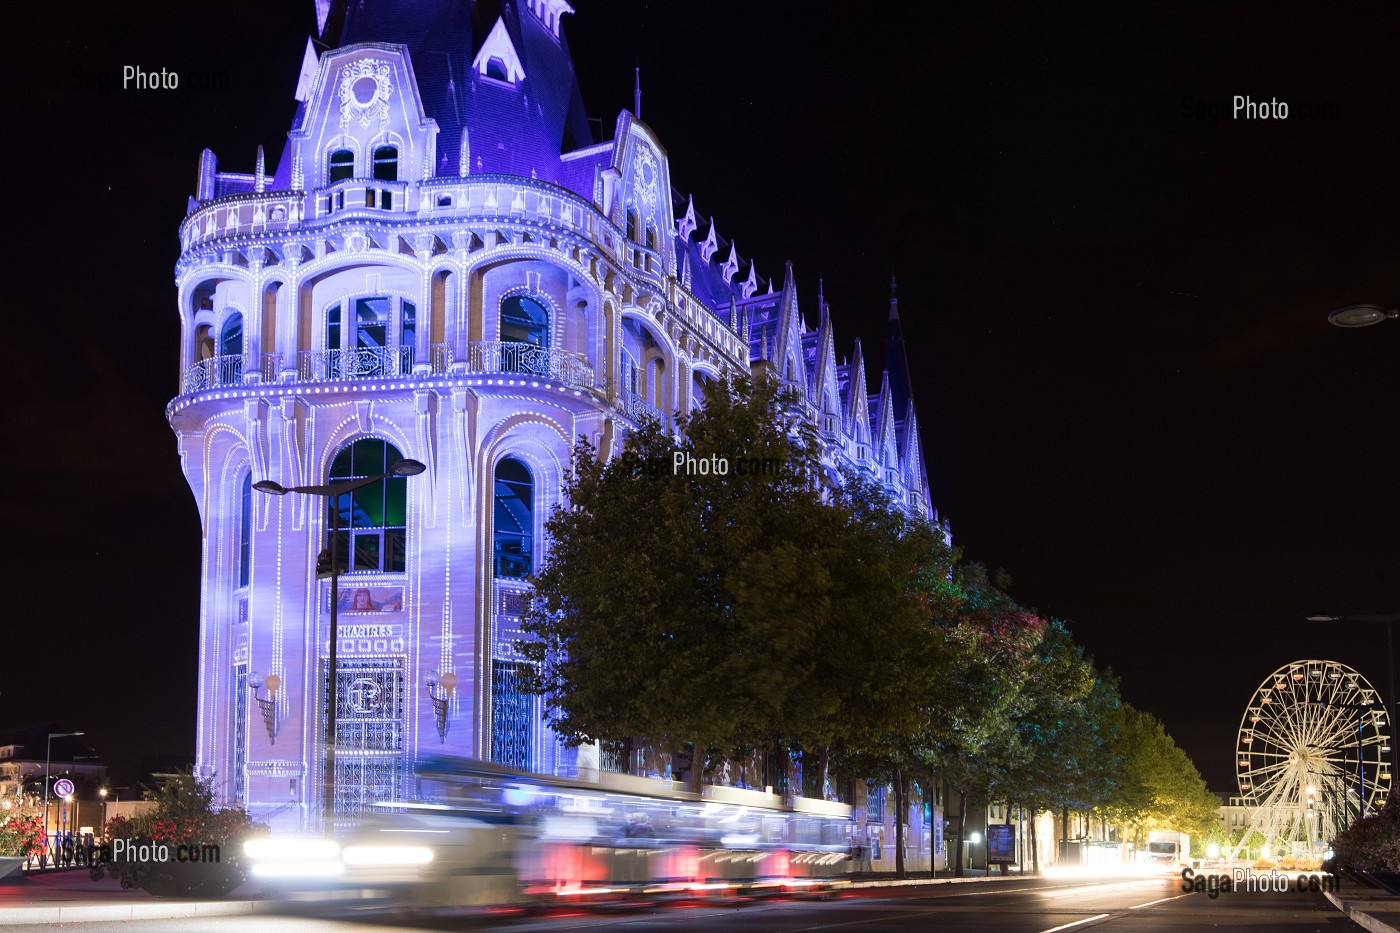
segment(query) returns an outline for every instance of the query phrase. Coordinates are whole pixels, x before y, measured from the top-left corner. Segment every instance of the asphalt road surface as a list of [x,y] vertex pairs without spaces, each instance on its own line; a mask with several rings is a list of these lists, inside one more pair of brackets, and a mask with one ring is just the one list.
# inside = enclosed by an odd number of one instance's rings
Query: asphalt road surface
[[[450,915],[370,914],[351,916],[265,916],[141,922],[140,929],[173,933],[266,933],[270,929],[292,933],[327,933],[331,931],[425,930],[508,931],[516,932],[617,930],[632,933],[673,930],[761,933],[915,931],[992,931],[1008,933],[1071,933],[1092,928],[1114,933],[1214,930],[1303,933],[1307,931],[1359,931],[1319,893],[1269,892],[1182,893],[1180,877],[1059,881],[1047,879],[859,890],[828,900],[789,898],[744,901],[709,899],[682,902],[518,910],[475,911]],[[133,923],[81,923],[81,933],[133,930]]]

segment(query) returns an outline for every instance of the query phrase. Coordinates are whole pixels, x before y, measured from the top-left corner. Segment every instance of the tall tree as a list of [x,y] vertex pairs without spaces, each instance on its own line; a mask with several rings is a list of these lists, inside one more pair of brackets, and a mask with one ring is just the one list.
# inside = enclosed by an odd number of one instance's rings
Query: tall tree
[[1215,809],[1219,802],[1208,790],[1198,771],[1187,755],[1178,747],[1155,717],[1123,703],[1120,710],[1122,721],[1113,752],[1120,765],[1118,774],[1100,808],[1107,818],[1131,831],[1140,846],[1147,831],[1153,829],[1170,829],[1187,832],[1198,838],[1216,824]]
[[[566,500],[546,523],[551,549],[538,575],[524,627],[531,636],[520,648],[536,665],[532,687],[546,695],[552,726],[572,742],[640,736],[692,749],[691,783],[698,788],[708,751],[727,753],[802,736],[817,741],[822,732],[798,698],[814,695],[810,684],[824,660],[816,647],[831,632],[833,599],[840,575],[836,554],[845,523],[842,513],[823,504],[816,488],[815,434],[798,410],[796,397],[771,380],[710,383],[702,407],[678,424],[679,440],[654,420],[630,433],[623,454],[604,463],[584,441],[575,450],[575,467],[565,489]],[[836,715],[829,700],[817,714]]]

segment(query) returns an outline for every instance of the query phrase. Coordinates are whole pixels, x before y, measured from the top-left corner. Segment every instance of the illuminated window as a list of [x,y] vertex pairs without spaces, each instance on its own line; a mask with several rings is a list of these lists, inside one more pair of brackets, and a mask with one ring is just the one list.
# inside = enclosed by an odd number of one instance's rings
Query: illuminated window
[[501,307],[500,338],[503,342],[530,344],[534,346],[547,347],[549,343],[549,319],[547,310],[540,302],[527,296],[513,295],[504,300]]
[[397,180],[398,154],[396,147],[390,146],[385,146],[374,149],[372,171],[375,179],[393,181]]
[[243,320],[240,313],[235,312],[229,315],[225,321],[220,333],[219,352],[221,356],[240,356],[243,351]]
[[[371,349],[387,346],[394,299],[388,297],[356,298],[352,304],[355,313],[347,321],[342,312],[342,306],[338,303],[327,310],[327,349]],[[405,308],[410,315],[414,313],[412,304],[405,303]]]
[[252,499],[252,488],[251,473],[243,477],[240,495],[238,575],[238,587],[249,586],[250,578]]
[[415,346],[416,334],[416,306],[410,302],[404,301],[401,308],[400,331],[400,346],[411,348]]
[[340,180],[351,178],[354,173],[354,154],[349,150],[342,149],[334,152],[330,155],[329,166],[328,182],[333,183]]
[[[337,544],[343,568],[349,572],[360,571],[404,572],[406,564],[407,477],[391,476],[363,488],[339,496],[336,506],[339,510],[340,538]],[[328,482],[382,474],[403,457],[395,447],[380,439],[365,438],[354,442],[336,455],[329,470]],[[331,544],[331,518],[328,514],[326,522],[326,548]]]
[[499,463],[495,472],[494,499],[494,556],[495,576],[506,578],[525,578],[533,571],[533,480],[527,468],[519,460],[508,458]]

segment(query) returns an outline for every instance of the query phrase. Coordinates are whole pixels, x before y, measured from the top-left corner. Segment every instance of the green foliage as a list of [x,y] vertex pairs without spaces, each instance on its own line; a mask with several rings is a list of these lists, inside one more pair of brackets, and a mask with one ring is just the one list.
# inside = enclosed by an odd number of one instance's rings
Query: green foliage
[[1017,738],[1024,757],[1015,767],[996,776],[991,785],[996,798],[1019,801],[1035,809],[1091,809],[1104,799],[1119,765],[1111,747],[1116,738],[1116,712],[1120,702],[1115,678],[1110,673],[1099,673],[1081,647],[1074,643],[1066,625],[1057,619],[1046,624],[1020,687],[1025,709],[1016,722]]
[[1100,808],[1111,821],[1131,828],[1140,836],[1153,829],[1176,830],[1203,837],[1217,822],[1215,810],[1219,802],[1207,789],[1194,764],[1166,733],[1161,723],[1148,713],[1140,712],[1124,702],[1120,708],[1121,721],[1113,755],[1119,763],[1119,772]]
[[[552,543],[548,560],[533,580],[535,591],[523,628],[534,637],[520,648],[537,666],[532,688],[547,695],[552,726],[573,742],[636,736],[727,751],[770,744],[799,711],[796,701],[819,666],[811,651],[830,618],[835,557],[829,541],[840,525],[812,488],[816,446],[811,427],[790,417],[797,398],[770,381],[711,383],[702,409],[682,423],[680,444],[654,420],[630,434],[624,455],[603,464],[588,443],[580,441],[566,494],[569,505],[556,510],[546,525]],[[676,475],[671,456],[677,451],[694,458],[762,459],[784,465],[776,474]]]

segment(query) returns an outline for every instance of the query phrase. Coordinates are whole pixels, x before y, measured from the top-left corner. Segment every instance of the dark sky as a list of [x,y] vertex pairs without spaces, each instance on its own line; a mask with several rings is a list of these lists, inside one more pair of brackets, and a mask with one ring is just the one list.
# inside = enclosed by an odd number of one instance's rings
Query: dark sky
[[[642,67],[643,115],[669,150],[673,182],[769,275],[793,261],[804,308],[813,320],[818,277],[833,310],[840,356],[860,337],[873,367],[881,364],[890,274],[896,274],[933,497],[969,557],[1010,571],[1019,600],[1070,621],[1078,640],[1121,677],[1125,698],[1160,717],[1217,790],[1233,789],[1233,738],[1250,691],[1284,662],[1315,657],[1351,663],[1383,688],[1387,669],[1383,627],[1306,624],[1307,613],[1400,611],[1400,321],[1349,332],[1327,324],[1328,310],[1359,301],[1400,304],[1400,86],[1393,77],[1400,16],[1393,4],[1176,6],[1159,10],[1032,4],[675,4],[578,0],[566,26],[588,110],[609,125],[632,100],[633,65]],[[200,149],[212,147],[228,171],[251,171],[259,142],[273,165],[284,141],[313,5],[265,1],[236,4],[50,6],[51,21],[26,33],[31,60],[18,80],[27,131],[7,144],[12,276],[4,370],[4,472],[13,522],[3,550],[11,573],[6,675],[0,678],[0,727],[56,719],[121,767],[148,751],[193,751],[200,545],[197,514],[162,413],[179,380],[173,262]],[[127,64],[181,72],[184,86],[172,91],[101,90]],[[1289,103],[1288,120],[1231,120],[1234,94]],[[199,71],[227,77],[220,91],[195,86]]]

